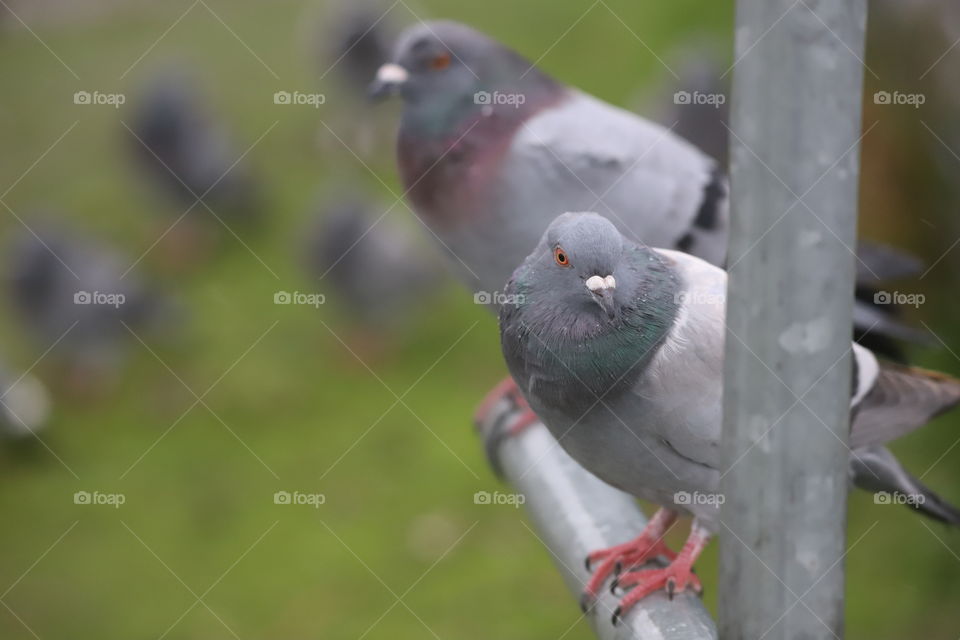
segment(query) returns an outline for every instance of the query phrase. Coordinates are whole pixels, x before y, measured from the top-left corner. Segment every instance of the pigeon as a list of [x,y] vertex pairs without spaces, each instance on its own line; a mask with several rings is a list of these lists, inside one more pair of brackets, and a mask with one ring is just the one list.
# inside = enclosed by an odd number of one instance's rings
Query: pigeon
[[131,332],[152,332],[162,337],[176,324],[178,313],[170,299],[139,280],[134,273],[123,274],[132,263],[112,248],[61,226],[33,223],[33,231],[25,231],[13,240],[7,250],[8,263],[6,271],[8,300],[29,333],[33,335],[44,350],[51,349],[50,358],[60,363],[69,383],[77,383],[82,387],[107,379],[115,373],[123,358],[124,346],[132,339]]
[[[455,258],[451,264],[469,284],[487,291],[499,289],[560,210],[594,210],[609,218],[625,236],[638,243],[684,251],[719,266],[724,264],[729,226],[728,183],[719,163],[670,130],[557,81],[517,53],[468,26],[446,20],[413,25],[400,36],[391,61],[380,68],[370,88],[374,98],[399,93],[404,102],[397,142],[398,170],[415,211]],[[502,394],[522,398],[507,380],[487,396],[477,413],[478,424]],[[529,414],[522,424],[536,421]]]
[[28,373],[16,375],[6,366],[0,364],[0,438],[16,441],[25,439],[43,430],[49,418],[51,407],[49,392],[39,380]]
[[323,200],[317,208],[316,221],[307,233],[307,269],[323,286],[329,286],[348,311],[354,328],[372,335],[382,335],[402,325],[404,319],[423,306],[424,298],[438,292],[447,278],[441,260],[418,243],[418,238],[388,216],[380,218],[389,207],[377,208],[360,194],[350,193]]
[[391,46],[397,32],[390,5],[382,0],[333,0],[326,5],[322,18],[322,30],[319,34],[319,79],[326,96],[317,133],[318,151],[323,155],[341,155],[345,146],[366,162],[378,162],[391,156],[394,114],[378,109],[366,99],[368,85],[380,66],[389,60]]
[[671,128],[673,132],[691,143],[726,168],[728,164],[730,109],[730,78],[726,73],[725,54],[716,43],[705,45],[699,37],[697,43],[684,45],[675,58],[676,78],[672,77],[658,91],[651,107],[658,121]]
[[[684,494],[715,495],[719,488],[722,382],[726,272],[700,259],[677,250],[648,248],[625,237],[607,218],[593,213],[565,213],[548,227],[534,250],[516,270],[505,290],[509,301],[500,308],[501,347],[509,370],[529,404],[572,458],[607,483],[661,507],[640,536],[632,542],[589,555],[588,562],[602,561],[584,591],[587,604],[618,565],[632,568],[661,553],[672,561],[666,568],[621,573],[615,586],[634,587],[622,600],[614,621],[647,594],[665,587],[669,593],[702,588],[690,567],[719,525],[719,500],[686,501]],[[870,351],[853,342],[853,371],[850,475],[855,486],[917,498],[907,503],[929,517],[960,526],[960,513],[903,469],[884,444],[913,430],[960,402],[960,380],[942,374],[880,361]],[[657,542],[680,513],[693,516],[690,537],[679,555]],[[696,402],[679,390],[695,390]]]
[[[192,251],[192,245],[207,242],[197,236],[218,230],[222,224],[230,227],[252,223],[259,217],[261,206],[260,188],[248,166],[242,160],[242,149],[236,148],[225,126],[214,117],[202,100],[196,87],[185,73],[168,71],[157,75],[143,91],[135,107],[129,129],[132,135],[129,146],[134,160],[146,178],[164,195],[171,206],[170,213],[177,227],[184,223],[188,230],[173,236],[176,241],[189,244],[184,251]],[[201,219],[208,223],[202,228],[198,226]]]
[[377,4],[351,2],[337,4],[325,19],[329,24],[324,38],[322,59],[325,67],[324,73],[334,72],[343,86],[359,99],[365,95],[367,86],[379,67],[387,61],[390,55],[389,44],[392,37],[386,17],[387,11]]
[[392,61],[380,68],[370,92],[376,97],[399,91],[404,102],[397,144],[398,169],[415,209],[466,266],[461,268],[469,282],[474,275],[485,289],[500,287],[556,214],[566,208],[601,209],[626,235],[654,246],[678,247],[718,264],[724,260],[727,225],[727,181],[716,162],[667,129],[554,80],[518,54],[472,28],[452,21],[421,23],[407,29],[398,40]]

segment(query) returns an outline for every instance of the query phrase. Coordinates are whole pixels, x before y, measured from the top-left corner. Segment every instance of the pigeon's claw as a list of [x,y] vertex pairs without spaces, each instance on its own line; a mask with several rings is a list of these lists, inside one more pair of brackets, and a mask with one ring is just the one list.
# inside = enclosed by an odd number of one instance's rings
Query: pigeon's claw
[[709,539],[709,533],[696,522],[684,547],[668,566],[661,568],[632,570],[617,577],[616,586],[629,590],[613,613],[612,621],[615,625],[635,604],[652,593],[664,589],[671,600],[676,595],[688,590],[698,595],[702,595],[703,589],[702,584],[693,571],[692,565],[702,551]]
[[676,560],[665,568],[643,569],[628,572],[620,577],[617,582],[618,587],[629,590],[620,603],[615,612],[614,623],[625,614],[638,602],[649,595],[661,589],[665,590],[671,600],[677,595],[689,590],[699,595],[702,591],[702,584],[690,567]]
[[509,377],[499,383],[487,394],[474,415],[474,424],[484,439],[485,450],[490,463],[497,475],[502,475],[502,469],[498,455],[500,444],[506,439],[520,433],[525,429],[539,421],[512,378]]
[[612,575],[616,576],[610,588],[615,589],[622,571],[638,567],[661,555],[671,562],[677,555],[662,542],[662,538],[676,519],[676,513],[665,509],[660,509],[654,514],[641,534],[635,540],[606,549],[596,551],[588,555],[585,562],[588,572],[595,563],[599,564],[585,587],[582,600],[593,601],[608,578]]

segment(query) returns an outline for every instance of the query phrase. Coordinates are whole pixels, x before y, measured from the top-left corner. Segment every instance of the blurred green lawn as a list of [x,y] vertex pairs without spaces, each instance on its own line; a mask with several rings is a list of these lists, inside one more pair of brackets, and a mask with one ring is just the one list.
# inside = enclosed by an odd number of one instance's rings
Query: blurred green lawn
[[[148,249],[169,219],[131,169],[124,151],[130,141],[120,122],[148,72],[170,59],[185,62],[207,80],[204,89],[234,130],[241,151],[264,135],[248,156],[267,183],[270,211],[263,230],[238,231],[261,262],[229,236],[216,260],[188,274],[170,275],[151,252],[137,269],[170,285],[188,304],[190,319],[183,344],[132,348],[132,363],[114,395],[99,401],[60,400],[45,440],[56,457],[41,446],[0,449],[0,638],[295,638],[589,638],[589,629],[536,538],[521,524],[521,510],[473,504],[473,492],[497,488],[468,420],[483,392],[506,373],[498,354],[496,322],[453,285],[389,356],[370,361],[375,377],[331,335],[349,334],[348,322],[333,309],[273,305],[275,290],[314,290],[295,260],[305,214],[321,187],[352,179],[387,199],[389,195],[320,124],[350,125],[331,86],[323,108],[274,106],[275,90],[314,90],[322,64],[312,57],[310,38],[319,11],[304,2],[207,0],[205,5],[186,1],[133,4],[110,12],[72,7],[77,20],[59,20],[39,9],[23,12],[34,33],[8,24],[0,33],[0,191],[37,163],[3,198],[23,218],[43,204],[66,212],[78,226],[117,243],[133,258]],[[654,55],[702,33],[730,42],[731,2],[608,2],[634,35],[603,5],[565,1],[463,3],[438,0],[413,6],[421,17],[449,17],[471,23],[521,50],[557,76],[615,103],[624,104],[665,73]],[[849,638],[957,637],[960,618],[960,542],[956,533],[857,494],[851,498],[848,616]],[[955,502],[960,502],[960,448],[948,450],[960,434],[960,419],[953,416],[897,445],[904,461]],[[0,319],[3,355],[23,370],[47,347],[31,344],[7,312]],[[121,109],[75,106],[71,97],[79,90],[127,93],[128,105]],[[73,504],[75,491],[123,492],[127,502],[118,509]],[[327,502],[318,508],[273,504],[276,490],[324,493]],[[711,608],[716,604],[716,549],[712,545],[699,564]],[[920,361],[958,374],[960,365],[950,354],[929,352]],[[370,162],[382,179],[398,188],[390,153]],[[4,237],[21,229],[15,217],[0,210]],[[957,344],[956,324],[943,321],[941,335]],[[392,13],[402,25],[414,19],[402,3]],[[185,385],[199,395],[216,383],[200,406]],[[400,206],[390,216],[409,218]]]

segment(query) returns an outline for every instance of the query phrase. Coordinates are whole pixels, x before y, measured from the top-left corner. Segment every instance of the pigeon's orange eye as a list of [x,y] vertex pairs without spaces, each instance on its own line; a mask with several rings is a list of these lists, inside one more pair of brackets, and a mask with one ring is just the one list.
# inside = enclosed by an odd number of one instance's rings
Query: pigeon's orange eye
[[439,71],[450,66],[450,51],[444,51],[443,53],[439,53],[430,59],[430,68],[435,71]]
[[554,257],[556,262],[559,266],[566,267],[570,266],[569,259],[566,253],[562,248],[558,246],[554,251]]
[[429,65],[432,70],[442,70],[448,67],[451,61],[451,56],[449,52],[444,52],[435,56],[430,60]]

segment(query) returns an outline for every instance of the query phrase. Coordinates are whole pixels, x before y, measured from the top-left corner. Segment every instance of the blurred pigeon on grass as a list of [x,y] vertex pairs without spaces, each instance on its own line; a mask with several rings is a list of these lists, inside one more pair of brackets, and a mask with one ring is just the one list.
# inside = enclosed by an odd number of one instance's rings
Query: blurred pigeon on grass
[[51,402],[49,392],[37,378],[28,373],[17,374],[5,365],[0,365],[0,438],[15,441],[27,440],[46,427],[51,411]]
[[[416,210],[456,258],[451,263],[473,290],[497,291],[560,210],[593,210],[607,217],[627,237],[636,242],[683,251],[717,265],[724,264],[729,223],[727,180],[718,162],[668,129],[561,83],[539,70],[528,60],[489,37],[460,23],[440,21],[416,24],[401,34],[390,62],[381,67],[371,88],[374,97],[400,93],[404,103],[397,144],[399,174]],[[482,403],[476,418],[480,423],[501,397],[523,398],[509,379],[497,387]],[[536,420],[529,413],[524,423]]]
[[[587,563],[600,562],[584,593],[587,605],[620,565],[613,587],[630,588],[614,615],[614,622],[644,596],[662,588],[672,593],[702,589],[690,568],[719,526],[720,501],[684,501],[685,494],[716,495],[720,485],[720,448],[726,272],[686,253],[643,246],[625,238],[609,220],[594,213],[567,213],[555,219],[505,288],[515,302],[500,307],[501,347],[510,372],[535,412],[572,457],[608,484],[661,506],[640,536],[631,542],[590,554]],[[914,430],[960,402],[960,380],[939,373],[882,362],[869,351],[853,343],[851,413],[851,477],[855,486],[907,496],[910,507],[936,520],[960,526],[960,513],[903,469],[884,444]],[[690,537],[678,555],[659,541],[680,513],[693,516]],[[665,568],[632,571],[659,554],[672,560]]]
[[390,53],[390,43],[394,37],[390,28],[391,24],[387,14],[389,5],[382,3],[360,2],[337,2],[329,9],[323,36],[321,59],[324,73],[335,74],[341,84],[359,100],[365,98],[368,85],[381,65],[388,61]]
[[[373,108],[367,97],[367,87],[381,65],[389,60],[390,46],[396,34],[390,3],[367,0],[335,0],[324,11],[322,32],[318,33],[320,54],[320,78],[327,98],[320,116],[326,126],[320,126],[318,134],[321,151],[342,154],[342,141],[360,156],[375,161],[389,156],[389,141],[393,125],[390,115]],[[327,127],[336,132],[336,137],[331,135]]]
[[318,205],[313,226],[307,233],[307,270],[315,278],[317,288],[331,293],[330,302],[342,304],[349,326],[348,343],[375,358],[390,348],[402,332],[409,329],[411,318],[423,312],[425,300],[437,294],[448,280],[443,264],[429,246],[423,246],[409,229],[396,221],[397,207],[380,220],[388,206],[377,207],[358,192],[325,199]]
[[95,394],[112,387],[119,375],[128,344],[136,341],[131,331],[149,343],[153,339],[169,337],[178,326],[179,311],[168,297],[141,281],[134,272],[124,273],[134,263],[111,247],[85,237],[61,225],[32,222],[32,231],[24,230],[8,244],[6,280],[9,303],[28,333],[35,339],[38,355],[50,348],[40,365],[44,367],[53,364],[62,383],[75,395]]
[[194,262],[209,251],[225,235],[231,235],[224,225],[234,232],[257,221],[262,212],[260,187],[242,156],[244,150],[232,140],[224,123],[218,120],[201,98],[200,91],[185,73],[168,72],[156,76],[138,98],[129,127],[131,133],[129,147],[138,167],[163,198],[168,215],[157,235],[165,233],[161,244],[171,263]]

